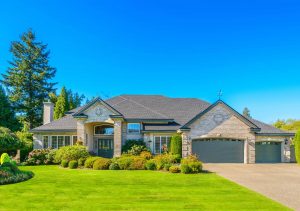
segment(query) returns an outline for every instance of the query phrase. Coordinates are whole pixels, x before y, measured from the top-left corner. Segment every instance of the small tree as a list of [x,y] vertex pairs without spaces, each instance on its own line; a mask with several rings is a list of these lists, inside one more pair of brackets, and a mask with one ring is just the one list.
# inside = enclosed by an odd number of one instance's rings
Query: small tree
[[181,158],[182,154],[182,138],[180,134],[176,134],[172,136],[171,141],[171,153],[176,155],[180,155]]
[[299,165],[300,163],[300,131],[299,129],[295,136],[294,140],[295,148],[295,153],[296,161]]
[[54,114],[54,119],[58,119],[64,116],[65,112],[68,111],[68,104],[67,95],[65,87],[63,87],[60,94],[57,99],[57,101],[55,105]]
[[243,111],[243,116],[250,118],[251,118],[250,111],[246,106]]
[[5,152],[10,152],[21,148],[22,147],[22,143],[15,134],[11,132],[8,128],[0,127],[0,153]]

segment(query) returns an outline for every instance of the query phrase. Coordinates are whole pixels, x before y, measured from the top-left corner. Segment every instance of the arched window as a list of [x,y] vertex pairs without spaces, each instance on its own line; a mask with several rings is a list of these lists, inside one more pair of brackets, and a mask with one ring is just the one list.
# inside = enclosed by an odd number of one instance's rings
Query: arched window
[[112,135],[114,134],[114,130],[113,126],[105,125],[101,125],[99,126],[95,126],[94,129],[94,134],[97,135]]

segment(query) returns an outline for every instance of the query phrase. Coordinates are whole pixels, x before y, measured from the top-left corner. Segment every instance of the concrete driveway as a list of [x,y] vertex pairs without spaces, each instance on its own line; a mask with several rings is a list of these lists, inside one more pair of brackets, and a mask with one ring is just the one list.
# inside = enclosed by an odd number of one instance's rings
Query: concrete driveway
[[300,167],[296,164],[287,164],[281,163],[283,164],[204,164],[204,169],[215,173],[250,189],[260,193],[291,208],[300,211]]

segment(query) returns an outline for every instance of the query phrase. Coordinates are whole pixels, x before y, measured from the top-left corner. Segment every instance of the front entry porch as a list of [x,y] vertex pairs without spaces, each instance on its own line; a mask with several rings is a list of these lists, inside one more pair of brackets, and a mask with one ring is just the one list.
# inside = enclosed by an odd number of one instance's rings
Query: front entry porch
[[98,147],[97,155],[101,157],[110,158],[114,157],[113,156],[114,148],[113,138],[112,137],[110,138],[95,138],[98,140],[96,140]]

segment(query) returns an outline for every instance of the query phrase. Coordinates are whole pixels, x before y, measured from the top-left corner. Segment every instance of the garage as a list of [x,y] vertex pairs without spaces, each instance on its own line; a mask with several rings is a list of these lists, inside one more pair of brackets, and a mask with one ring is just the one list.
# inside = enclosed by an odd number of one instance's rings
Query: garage
[[233,139],[196,139],[198,140],[193,140],[192,145],[192,153],[197,155],[200,160],[205,163],[244,163],[244,142],[243,140]]
[[281,161],[281,142],[256,142],[255,147],[255,153],[256,163],[280,163]]

